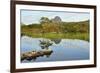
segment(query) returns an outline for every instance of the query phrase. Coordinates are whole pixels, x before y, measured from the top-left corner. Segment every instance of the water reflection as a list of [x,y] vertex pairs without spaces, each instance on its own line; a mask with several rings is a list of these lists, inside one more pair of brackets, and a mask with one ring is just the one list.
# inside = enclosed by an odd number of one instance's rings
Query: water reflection
[[42,39],[44,40],[39,40],[40,44],[38,45],[42,47],[40,48],[44,50],[37,51],[27,52],[22,54],[21,57],[21,61],[26,60],[30,61],[33,60],[35,61],[37,58],[38,57],[39,57],[43,56],[41,57],[46,56],[48,59],[53,52],[53,50],[48,47],[51,46],[53,43],[47,39]]
[[76,40],[70,39],[50,39],[38,38],[34,38],[26,36],[22,36],[21,39],[21,61],[22,63],[31,62],[29,61],[34,62],[38,62],[53,61],[59,61],[74,60],[85,60],[89,59],[89,53],[90,55],[89,49],[90,51],[89,42],[87,41],[80,40],[74,39]]
[[42,49],[49,49],[49,46],[52,46],[53,43],[49,40],[48,39],[44,39],[42,40],[38,40],[40,41],[40,45]]
[[61,39],[51,39],[51,42],[52,40],[55,44],[59,44],[61,41]]

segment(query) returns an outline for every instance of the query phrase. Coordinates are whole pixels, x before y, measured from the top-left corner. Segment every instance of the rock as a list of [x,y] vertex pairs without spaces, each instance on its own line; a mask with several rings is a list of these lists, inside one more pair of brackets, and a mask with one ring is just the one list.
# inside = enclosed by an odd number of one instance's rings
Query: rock
[[26,60],[24,59],[29,60],[36,59],[38,57],[46,55],[50,55],[53,51],[50,49],[43,49],[45,50],[38,51],[34,51],[21,54],[21,61]]

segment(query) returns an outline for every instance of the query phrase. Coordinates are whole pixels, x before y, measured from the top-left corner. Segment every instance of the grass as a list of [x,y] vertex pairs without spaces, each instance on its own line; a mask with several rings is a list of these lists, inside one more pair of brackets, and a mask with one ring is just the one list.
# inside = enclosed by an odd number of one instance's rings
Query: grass
[[42,38],[40,37],[44,38],[55,39],[56,38],[57,39],[58,38],[63,39],[61,38],[66,39],[77,39],[89,41],[89,34],[87,33],[78,33],[80,32],[76,33],[57,33],[59,34],[55,33],[47,33],[41,34],[43,33],[37,33],[27,32],[23,32],[22,35],[26,35],[34,38]]

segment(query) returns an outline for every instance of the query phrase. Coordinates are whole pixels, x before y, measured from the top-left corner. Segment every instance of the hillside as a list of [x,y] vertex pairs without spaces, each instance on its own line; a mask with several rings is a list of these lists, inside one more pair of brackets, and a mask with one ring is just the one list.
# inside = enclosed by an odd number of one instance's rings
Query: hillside
[[25,25],[21,25],[21,35],[25,35],[34,37],[38,38],[36,37],[52,38],[64,38],[77,39],[88,40],[89,42],[89,20],[85,21],[75,22],[62,22],[58,23],[50,22],[35,24]]

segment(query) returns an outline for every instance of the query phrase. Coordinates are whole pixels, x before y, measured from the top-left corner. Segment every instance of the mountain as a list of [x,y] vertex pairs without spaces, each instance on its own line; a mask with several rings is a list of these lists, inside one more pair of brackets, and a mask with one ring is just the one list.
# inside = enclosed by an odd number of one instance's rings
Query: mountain
[[52,20],[52,22],[54,22],[58,23],[62,22],[61,18],[59,16],[55,16]]

